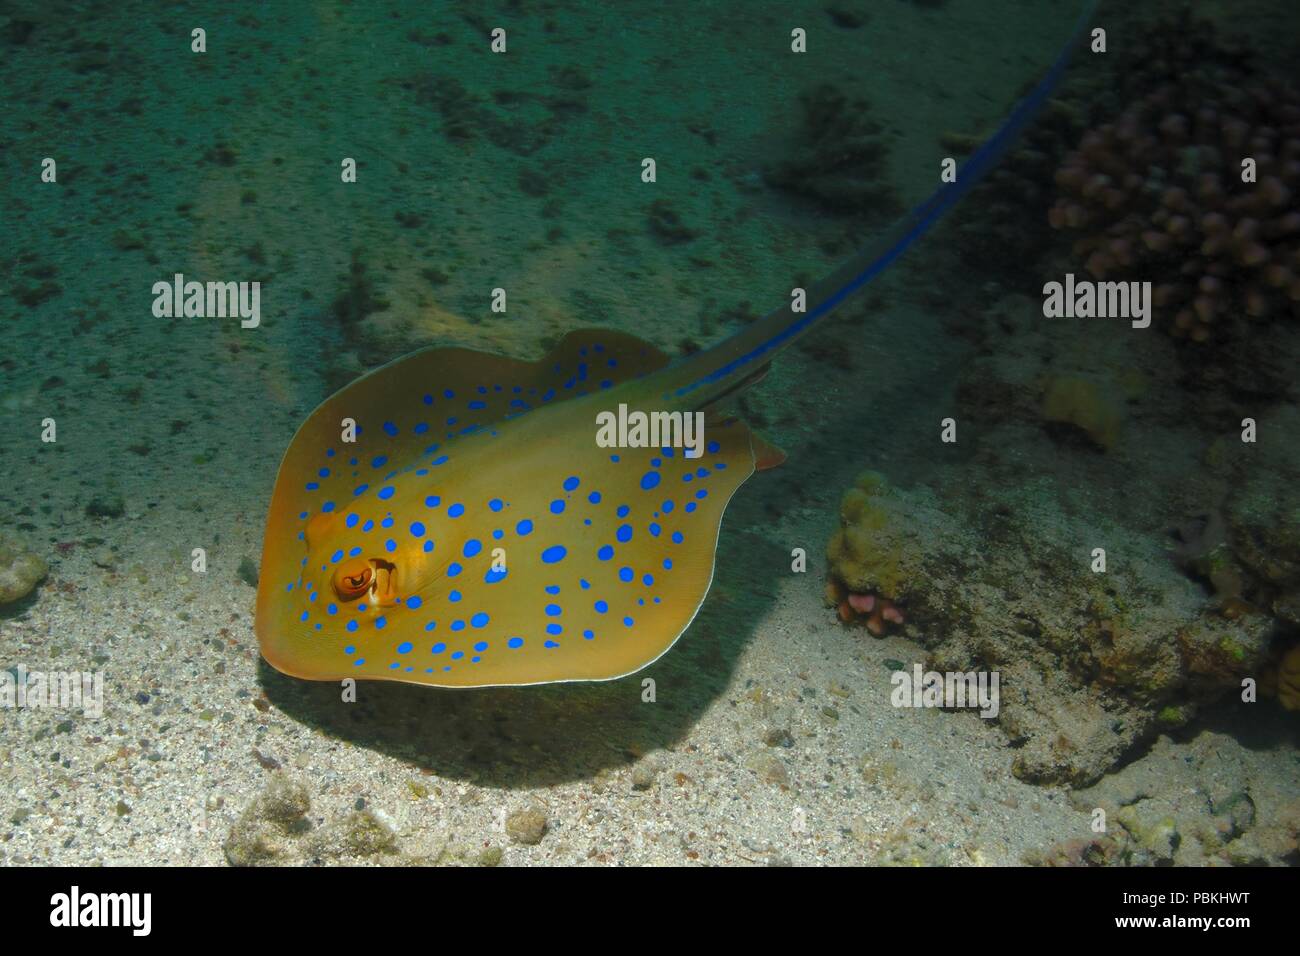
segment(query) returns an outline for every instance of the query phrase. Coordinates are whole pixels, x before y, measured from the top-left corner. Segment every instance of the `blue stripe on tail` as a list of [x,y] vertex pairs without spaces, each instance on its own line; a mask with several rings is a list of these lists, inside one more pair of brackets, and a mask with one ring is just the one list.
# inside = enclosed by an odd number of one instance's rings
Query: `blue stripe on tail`
[[888,267],[922,236],[995,165],[1057,86],[1067,66],[1076,43],[1085,30],[1098,2],[1092,0],[1081,15],[1071,36],[1053,65],[1033,90],[1016,105],[998,131],[964,161],[957,183],[942,183],[929,197],[911,210],[884,237],[885,249],[878,251],[879,243],[871,245],[838,271],[851,274],[804,313],[752,350],[671,393],[671,397],[679,397],[725,378],[775,351],[840,305]]

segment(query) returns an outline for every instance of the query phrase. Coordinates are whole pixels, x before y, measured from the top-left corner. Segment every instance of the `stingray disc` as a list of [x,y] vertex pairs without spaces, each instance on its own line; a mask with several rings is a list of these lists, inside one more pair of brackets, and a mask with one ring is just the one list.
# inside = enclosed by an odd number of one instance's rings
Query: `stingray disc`
[[[281,464],[267,521],[254,626],[265,658],[283,673],[310,679],[364,678],[449,686],[516,685],[615,678],[636,671],[664,653],[691,622],[709,589],[722,514],[733,493],[755,469],[749,429],[742,421],[709,421],[701,458],[689,459],[681,447],[606,448],[597,443],[597,413],[644,403],[645,376],[667,363],[664,355],[632,336],[602,330],[571,333],[554,352],[533,364],[458,348],[418,351],[355,381],[322,404],[299,429]],[[356,423],[355,442],[342,441],[347,419]]]

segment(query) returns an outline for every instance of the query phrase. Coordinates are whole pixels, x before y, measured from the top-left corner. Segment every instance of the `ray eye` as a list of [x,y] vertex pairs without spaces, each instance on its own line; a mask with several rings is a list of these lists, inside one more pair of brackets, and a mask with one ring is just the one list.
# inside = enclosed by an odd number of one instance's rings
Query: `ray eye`
[[336,593],[340,598],[349,599],[359,597],[369,589],[373,578],[373,571],[367,560],[357,559],[345,563],[336,570],[331,583]]

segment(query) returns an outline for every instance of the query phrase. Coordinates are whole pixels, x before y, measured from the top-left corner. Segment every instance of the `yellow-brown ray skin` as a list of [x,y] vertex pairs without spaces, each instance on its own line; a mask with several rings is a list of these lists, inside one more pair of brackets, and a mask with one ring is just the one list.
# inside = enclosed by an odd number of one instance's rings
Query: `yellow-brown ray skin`
[[[662,366],[666,358],[633,337],[602,331],[573,333],[551,354],[534,364],[458,349],[418,352],[355,382],[324,403],[300,429],[282,463],[267,523],[255,626],[265,658],[284,673],[311,680],[370,679],[465,687],[611,679],[634,672],[664,653],[691,622],[710,586],[720,521],[731,495],[755,469],[749,431],[742,422],[710,423],[704,436],[716,449],[697,462],[653,449],[602,449],[595,443],[597,411],[614,410],[620,402],[643,407],[661,386],[655,379],[631,380]],[[505,422],[500,399],[476,413],[485,430],[450,440],[412,436],[413,425],[431,412],[420,396],[450,389],[461,397],[481,385],[543,390],[555,384],[555,364],[572,366],[582,349],[601,344],[619,360],[614,387],[581,397],[553,401]],[[334,565],[323,557],[358,546],[394,564],[400,604],[357,611],[340,600],[338,614],[325,615]],[[375,498],[376,480],[362,497],[350,493],[359,478],[380,474],[365,466],[371,456],[391,449],[384,474],[397,469],[393,496],[382,503]],[[353,510],[360,521],[393,517],[393,528],[361,535],[344,524]],[[336,449],[334,462],[358,458],[361,466],[318,477],[327,447]],[[364,427],[355,447],[338,442],[342,418],[353,418]],[[493,584],[484,582],[496,548],[503,548],[507,575]],[[451,458],[419,477],[412,471],[444,453]],[[553,564],[542,561],[542,552],[559,545],[566,556]],[[466,558],[463,547],[470,538],[482,542],[482,551]],[[429,533],[418,538],[407,531],[414,520],[424,523]],[[465,514],[453,520],[447,513],[451,503],[464,504]],[[524,518],[533,521],[532,533],[521,536],[515,529]],[[380,429],[384,420],[395,424],[398,437],[390,439]],[[660,484],[645,491],[640,482],[653,471]],[[319,506],[328,496],[337,509],[322,517]],[[298,584],[309,541],[313,558]],[[616,539],[622,525],[631,527],[631,541]],[[311,481],[331,486],[309,493],[303,489]],[[610,561],[597,556],[605,545],[615,549]],[[563,482],[575,476],[578,488],[566,492]],[[398,547],[389,553],[379,543],[391,538]],[[435,509],[423,504],[430,494],[441,500]],[[550,510],[554,501],[566,502],[561,515]],[[480,612],[489,618],[481,627],[471,623]],[[625,567],[634,573],[629,583],[618,576]],[[425,539],[435,540],[433,553],[422,550]],[[449,577],[453,561],[464,569]],[[309,581],[319,597],[310,601]]]

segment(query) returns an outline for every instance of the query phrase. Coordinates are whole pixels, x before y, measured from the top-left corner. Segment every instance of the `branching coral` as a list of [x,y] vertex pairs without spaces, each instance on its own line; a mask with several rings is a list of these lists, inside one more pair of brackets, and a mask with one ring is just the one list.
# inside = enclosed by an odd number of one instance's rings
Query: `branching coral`
[[[1075,235],[1074,251],[1096,279],[1151,278],[1155,306],[1173,335],[1206,343],[1242,320],[1300,316],[1300,213],[1293,202],[1300,185],[1300,95],[1276,83],[1256,82],[1204,91],[1196,84],[1165,84],[1134,102],[1114,121],[1089,130],[1055,175],[1062,194],[1048,214],[1051,226]],[[1244,165],[1253,163],[1253,181],[1244,181]]]

